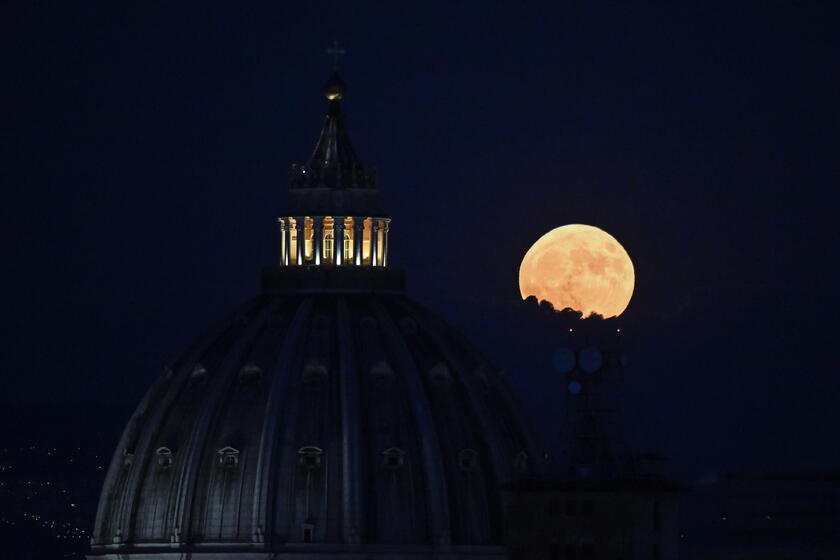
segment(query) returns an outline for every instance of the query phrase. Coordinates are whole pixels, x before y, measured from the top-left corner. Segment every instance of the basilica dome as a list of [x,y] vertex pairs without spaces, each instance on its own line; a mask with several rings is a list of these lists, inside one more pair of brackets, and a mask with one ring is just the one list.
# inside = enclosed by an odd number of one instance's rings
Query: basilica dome
[[310,163],[293,167],[289,205],[278,219],[280,246],[277,265],[263,270],[261,294],[219,322],[160,374],[128,423],[110,464],[99,504],[90,557],[150,558],[188,555],[211,558],[349,558],[504,558],[504,525],[501,486],[534,470],[537,448],[503,375],[453,328],[405,295],[403,272],[388,266],[389,217],[380,211],[375,173],[357,162],[341,117],[340,97],[327,90],[331,105]]

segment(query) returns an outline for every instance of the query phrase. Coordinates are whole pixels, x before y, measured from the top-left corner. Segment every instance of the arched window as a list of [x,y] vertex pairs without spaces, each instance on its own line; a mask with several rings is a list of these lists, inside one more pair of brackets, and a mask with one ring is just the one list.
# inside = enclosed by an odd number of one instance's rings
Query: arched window
[[343,237],[343,256],[344,262],[348,262],[352,263],[353,261],[351,249],[351,238],[349,233],[345,230]]
[[324,237],[324,253],[323,257],[326,262],[333,262],[334,248],[334,236],[332,232],[327,232]]
[[476,451],[472,449],[463,449],[458,452],[457,460],[459,468],[463,471],[471,471],[476,470],[478,460]]
[[261,380],[262,372],[261,368],[252,362],[250,362],[241,368],[238,377],[239,383],[244,385],[250,383]]
[[528,472],[529,468],[529,457],[525,451],[520,451],[514,458],[513,462],[513,466],[516,473],[523,474]]
[[304,220],[303,258],[305,262],[314,262],[314,252],[313,250],[314,244],[313,240],[314,236],[313,222],[312,218],[307,216]]
[[364,226],[363,229],[361,243],[362,241],[362,256],[361,254],[362,264],[368,265],[372,263],[372,255],[371,251],[372,243],[371,241],[372,237],[373,220],[370,218],[366,218],[363,222]]
[[389,468],[396,469],[401,467],[404,465],[405,457],[405,451],[395,447],[392,447],[382,452],[383,458],[383,465]]
[[236,467],[239,463],[240,451],[230,446],[225,446],[217,451],[218,462],[220,466],[228,468]]
[[173,452],[167,447],[161,447],[156,450],[157,459],[159,466],[163,469],[167,469],[172,465],[173,459]]
[[298,459],[300,465],[309,470],[314,470],[319,468],[322,462],[322,457],[324,453],[321,448],[314,446],[306,446],[298,449]]

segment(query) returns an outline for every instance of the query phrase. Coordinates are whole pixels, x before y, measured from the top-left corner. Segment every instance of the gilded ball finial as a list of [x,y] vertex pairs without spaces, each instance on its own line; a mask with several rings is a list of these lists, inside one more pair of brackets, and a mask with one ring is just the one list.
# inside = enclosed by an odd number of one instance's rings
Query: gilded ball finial
[[346,92],[347,87],[343,80],[340,77],[337,72],[333,72],[327,81],[324,86],[324,93],[327,99],[331,101],[335,100],[339,100],[343,98]]

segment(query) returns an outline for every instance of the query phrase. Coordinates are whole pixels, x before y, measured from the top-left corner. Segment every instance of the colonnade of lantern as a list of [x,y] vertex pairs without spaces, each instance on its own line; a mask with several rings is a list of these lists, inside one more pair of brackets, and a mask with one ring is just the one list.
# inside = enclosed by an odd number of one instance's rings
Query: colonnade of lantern
[[278,218],[280,234],[280,266],[314,265],[365,266],[385,267],[388,262],[388,236],[390,219],[378,217],[348,216],[292,216]]

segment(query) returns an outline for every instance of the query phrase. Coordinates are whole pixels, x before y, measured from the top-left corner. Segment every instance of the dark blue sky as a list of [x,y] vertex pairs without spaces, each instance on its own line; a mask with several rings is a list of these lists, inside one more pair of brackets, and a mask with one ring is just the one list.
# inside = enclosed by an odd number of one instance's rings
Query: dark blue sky
[[383,200],[392,217],[392,264],[407,269],[410,294],[460,327],[506,369],[540,421],[549,422],[554,392],[563,390],[547,371],[516,371],[517,351],[501,344],[512,323],[519,260],[533,241],[553,227],[576,222],[597,225],[619,238],[636,264],[636,293],[626,314],[628,430],[632,438],[672,456],[685,473],[724,466],[797,468],[840,466],[835,430],[840,420],[834,325],[838,299],[832,270],[836,257],[835,193],[838,183],[838,35],[831,3],[759,3],[629,6],[553,3],[493,7],[491,3],[413,6],[348,3],[222,10],[206,5],[165,7],[24,2],[2,8],[2,206],[4,272],[0,400],[7,402],[123,401],[131,409],[163,366],[216,318],[257,293],[260,267],[275,260],[275,216],[284,197],[290,164],[308,159],[326,106],[319,90],[331,67],[324,48],[335,38],[348,50],[340,69],[350,88],[344,105],[351,136],[362,159],[378,166]]

